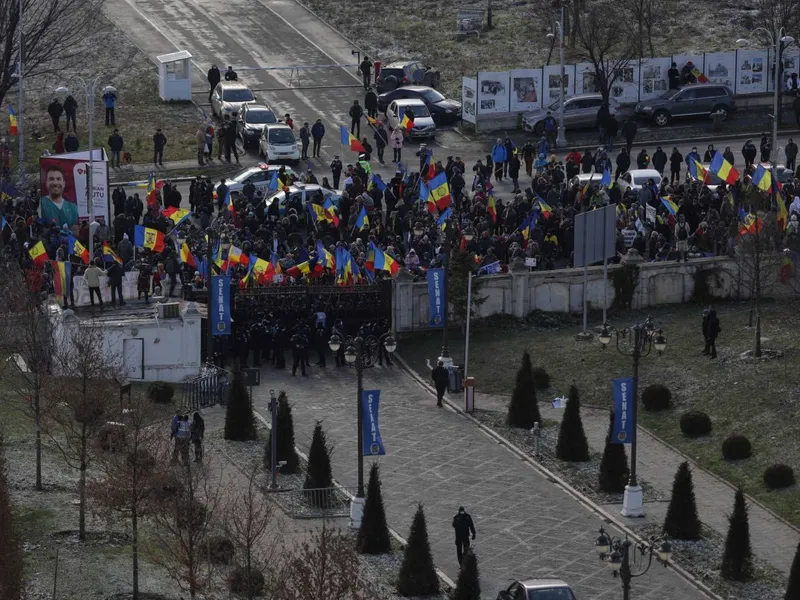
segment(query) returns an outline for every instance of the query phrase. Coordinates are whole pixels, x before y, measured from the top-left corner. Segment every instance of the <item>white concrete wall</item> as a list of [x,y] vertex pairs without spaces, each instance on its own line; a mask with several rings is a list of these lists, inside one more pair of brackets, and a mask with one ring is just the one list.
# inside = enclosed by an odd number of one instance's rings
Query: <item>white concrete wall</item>
[[[523,317],[535,310],[547,312],[583,312],[583,269],[566,269],[553,271],[517,272],[481,277],[485,281],[480,294],[487,298],[474,315],[476,319],[498,314],[504,314]],[[722,299],[740,298],[747,294],[738,283],[738,268],[735,261],[728,258],[693,259],[685,263],[668,262],[639,263],[639,283],[634,294],[633,307],[638,308],[685,302],[693,296],[696,275],[697,271],[713,271],[717,277],[708,283],[715,297]],[[393,296],[396,330],[399,332],[426,329],[430,318],[427,285],[425,281],[415,283],[401,278],[394,281]],[[610,307],[614,299],[613,272],[623,267],[615,265],[609,267],[608,281],[603,280],[603,267],[589,267],[587,277],[588,301],[591,309]]]

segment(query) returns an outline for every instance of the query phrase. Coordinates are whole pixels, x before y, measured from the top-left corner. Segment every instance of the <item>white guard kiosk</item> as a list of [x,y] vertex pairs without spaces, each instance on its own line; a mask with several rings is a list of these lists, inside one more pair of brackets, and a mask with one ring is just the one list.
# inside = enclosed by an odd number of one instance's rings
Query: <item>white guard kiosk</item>
[[162,101],[192,101],[192,81],[190,60],[192,56],[187,50],[173,53],[157,56],[159,67],[159,93]]

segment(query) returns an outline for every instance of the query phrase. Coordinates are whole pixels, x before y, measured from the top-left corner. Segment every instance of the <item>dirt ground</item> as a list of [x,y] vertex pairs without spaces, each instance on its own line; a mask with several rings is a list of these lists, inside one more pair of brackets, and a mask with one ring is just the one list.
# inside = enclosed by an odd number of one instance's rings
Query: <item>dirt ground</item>
[[[641,361],[639,390],[657,382],[671,389],[673,409],[662,412],[640,411],[641,424],[707,468],[738,486],[794,524],[800,526],[800,489],[797,485],[782,491],[767,491],[762,479],[765,467],[782,462],[800,470],[800,444],[795,423],[800,416],[800,382],[796,335],[800,314],[790,305],[769,304],[762,312],[763,348],[782,351],[782,358],[755,360],[742,359],[742,354],[754,347],[754,329],[749,326],[749,303],[725,303],[716,306],[722,329],[717,345],[719,357],[714,361],[702,355],[701,305],[690,304],[661,307],[645,312],[610,314],[611,323],[620,327],[643,321],[649,312],[664,329],[668,346],[662,357],[652,354]],[[536,314],[523,321],[500,318],[476,325],[471,332],[469,376],[476,378],[476,406],[480,407],[480,392],[511,394],[523,350],[529,350],[534,367],[542,367],[550,374],[551,388],[537,394],[540,404],[566,394],[573,383],[579,388],[582,404],[604,407],[612,407],[611,378],[631,375],[631,358],[620,354],[612,346],[603,351],[596,340],[590,343],[574,341],[581,328],[579,316]],[[424,358],[437,356],[441,345],[441,333],[419,335],[402,341],[398,351],[420,373],[429,378]],[[696,440],[685,437],[679,429],[679,417],[689,409],[703,410],[711,417],[713,432]],[[731,462],[722,459],[721,442],[731,434],[743,434],[752,442],[753,456],[747,460]],[[457,364],[463,364],[464,337],[453,330],[449,346]],[[590,325],[601,323],[599,313],[590,319]]]
[[[108,147],[108,139],[114,129],[105,125],[105,111],[101,89],[106,85],[113,85],[117,91],[116,124],[125,141],[124,150],[131,153],[133,163],[150,163],[152,159],[152,137],[157,127],[161,127],[168,140],[164,155],[165,162],[196,157],[195,135],[199,126],[206,121],[202,112],[192,103],[165,103],[159,98],[157,68],[126,36],[109,21],[103,18],[103,26],[87,39],[82,61],[85,67],[61,71],[58,75],[45,75],[26,79],[25,88],[24,126],[26,163],[28,173],[38,173],[38,159],[46,149],[51,151],[55,138],[51,119],[47,113],[47,106],[57,95],[62,102],[67,94],[56,94],[55,89],[63,85],[70,90],[78,103],[77,132],[81,150],[88,150],[88,124],[86,92],[77,77],[82,77],[88,81],[100,75],[96,90],[93,134],[95,147]],[[7,136],[8,118],[2,124],[3,135],[11,141],[13,159],[12,168],[16,170],[17,139]],[[17,105],[18,92],[14,87],[5,98],[5,102]],[[37,142],[33,137],[34,131],[38,131],[43,138]],[[61,117],[61,128],[65,131],[65,118]]]

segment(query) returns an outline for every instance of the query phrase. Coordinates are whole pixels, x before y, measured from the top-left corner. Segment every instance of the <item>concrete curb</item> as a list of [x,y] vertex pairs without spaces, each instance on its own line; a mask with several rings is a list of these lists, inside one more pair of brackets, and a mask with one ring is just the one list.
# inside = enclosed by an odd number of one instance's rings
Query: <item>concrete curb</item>
[[[435,569],[440,580],[452,589],[457,585],[442,571],[437,567]],[[406,539],[401,536],[398,532],[389,526],[389,532],[393,538],[405,547],[408,543]],[[262,424],[265,428],[271,430],[271,426],[267,419],[254,409],[253,411],[256,417]],[[352,501],[355,497],[347,491],[343,486],[334,479],[333,481],[334,485],[340,492],[348,497]],[[299,447],[295,446],[296,451],[302,460],[308,463],[308,457]]]
[[[522,450],[483,424],[460,408],[447,397],[445,397],[445,403],[449,408],[475,425],[485,434],[514,454],[529,466],[538,472],[582,505],[635,540],[641,541],[643,540],[614,515],[608,512],[579,492],[559,476],[536,462]],[[688,583],[713,600],[724,600],[709,588],[689,573],[675,563],[670,563],[674,571]],[[435,390],[416,373],[399,355],[395,354],[394,357],[401,366],[426,392],[435,397]]]

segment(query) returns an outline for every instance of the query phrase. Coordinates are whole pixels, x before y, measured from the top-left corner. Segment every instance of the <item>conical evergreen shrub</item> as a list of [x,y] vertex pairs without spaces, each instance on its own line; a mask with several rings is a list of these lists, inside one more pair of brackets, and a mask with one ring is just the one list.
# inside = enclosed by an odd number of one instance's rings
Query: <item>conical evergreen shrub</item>
[[740,488],[736,493],[733,511],[729,518],[729,527],[721,567],[721,573],[724,578],[739,581],[748,580],[752,575],[752,550],[750,542],[749,522],[747,508],[743,493]]
[[560,460],[574,462],[585,462],[590,460],[589,449],[580,414],[580,403],[578,391],[575,386],[571,386],[569,392],[568,399],[561,423],[556,449],[556,455]]
[[480,600],[480,585],[479,574],[476,556],[472,550],[468,549],[464,556],[454,592],[451,597],[451,600]]
[[529,354],[526,350],[523,354],[521,367],[517,373],[515,385],[509,407],[507,421],[509,426],[518,428],[531,429],[536,421],[542,423],[538,407],[533,376],[533,370]]
[[314,430],[308,458],[308,468],[304,485],[304,490],[316,490],[312,492],[307,492],[306,497],[313,505],[323,508],[329,506],[330,490],[332,486],[332,474],[330,456],[330,452],[321,423],[317,422]]
[[390,535],[386,519],[385,511],[381,493],[381,486],[378,463],[373,463],[370,473],[362,519],[356,542],[357,551],[364,554],[385,554],[391,551]]
[[663,528],[665,533],[672,538],[683,540],[698,540],[701,536],[701,523],[698,516],[693,485],[692,477],[688,462],[683,462],[679,467],[674,479],[671,498]]
[[800,600],[800,543],[799,543],[792,565],[789,576],[789,580],[784,600]]
[[610,410],[610,422],[603,454],[600,465],[599,472],[599,486],[601,490],[607,493],[623,493],[629,478],[629,468],[624,444],[617,444],[611,443],[614,423],[614,411]]
[[247,441],[256,439],[257,430],[254,415],[250,403],[248,391],[244,383],[243,374],[237,365],[234,370],[232,380],[229,385],[228,389],[224,433],[224,439],[235,441]]
[[[276,418],[277,440],[277,462],[286,461],[284,465],[279,468],[279,472],[283,474],[290,474],[297,473],[299,468],[299,457],[296,451],[292,413],[285,391],[281,390],[278,397],[278,406]],[[264,465],[268,472],[271,467],[271,446],[273,433],[271,429],[265,446],[264,457]]]
[[423,508],[420,503],[414,517],[405,549],[404,556],[398,579],[397,590],[400,595],[405,597],[426,596],[438,594],[440,590],[439,580],[434,567]]

